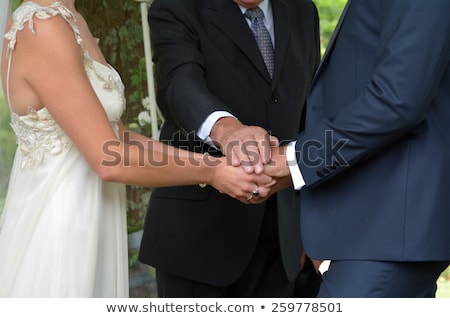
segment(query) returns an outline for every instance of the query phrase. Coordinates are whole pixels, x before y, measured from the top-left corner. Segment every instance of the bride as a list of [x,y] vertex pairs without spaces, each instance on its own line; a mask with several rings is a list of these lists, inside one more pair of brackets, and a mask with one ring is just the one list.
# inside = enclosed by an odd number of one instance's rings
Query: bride
[[[254,190],[259,187],[261,200],[268,195],[268,187],[276,182],[264,174],[257,175],[245,173],[242,168],[229,165],[224,159],[179,150],[131,132],[121,123],[120,118],[125,107],[124,89],[120,76],[106,61],[82,16],[76,11],[75,0],[39,0],[29,1],[25,0],[7,22],[1,62],[2,85],[11,115],[11,125],[17,137],[18,147],[14,161],[5,205],[0,222],[0,297],[124,297],[128,296],[127,247],[125,200],[125,184],[159,187],[174,185],[201,184],[206,183],[245,203]],[[8,1],[2,1],[2,14],[6,13]],[[273,138],[267,137],[266,143],[277,143]]]

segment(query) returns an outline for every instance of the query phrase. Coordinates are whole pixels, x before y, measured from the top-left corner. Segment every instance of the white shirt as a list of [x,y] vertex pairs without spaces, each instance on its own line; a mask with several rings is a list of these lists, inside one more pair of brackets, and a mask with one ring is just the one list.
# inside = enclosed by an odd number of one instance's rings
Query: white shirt
[[293,183],[294,189],[299,190],[305,185],[305,182],[297,163],[296,150],[295,151],[296,141],[295,141],[288,143],[286,150],[286,160],[290,171],[291,177]]

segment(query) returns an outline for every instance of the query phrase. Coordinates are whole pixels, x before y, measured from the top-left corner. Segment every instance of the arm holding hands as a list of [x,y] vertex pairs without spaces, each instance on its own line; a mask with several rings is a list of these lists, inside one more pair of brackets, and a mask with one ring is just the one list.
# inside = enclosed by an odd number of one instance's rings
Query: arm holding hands
[[[155,169],[155,174],[145,182],[158,186],[209,184],[220,192],[238,200],[245,204],[252,203],[248,199],[259,185],[262,185],[261,189],[258,197],[265,198],[269,195],[270,187],[275,184],[275,180],[265,174],[251,174],[247,173],[239,166],[234,166],[229,163],[226,157],[219,158],[211,156],[206,153],[202,154],[191,152],[169,146],[165,144],[136,133],[128,129],[121,123],[120,128],[121,139],[129,145],[131,152],[131,146],[140,148],[141,153],[148,153],[151,155],[150,159]],[[148,174],[143,171],[142,174]]]

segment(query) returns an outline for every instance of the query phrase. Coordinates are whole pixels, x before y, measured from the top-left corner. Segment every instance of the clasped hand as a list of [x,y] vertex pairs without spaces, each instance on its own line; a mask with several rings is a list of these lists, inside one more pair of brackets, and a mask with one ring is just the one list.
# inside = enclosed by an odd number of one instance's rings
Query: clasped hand
[[237,169],[230,169],[230,173],[236,174],[231,184],[222,184],[218,190],[231,196],[246,204],[257,204],[264,201],[276,192],[287,187],[291,184],[291,179],[285,156],[286,147],[279,147],[279,140],[275,137],[268,134],[263,128],[255,126],[247,126],[242,124],[234,118],[226,118],[220,120],[211,134],[212,138],[225,156],[228,165]]

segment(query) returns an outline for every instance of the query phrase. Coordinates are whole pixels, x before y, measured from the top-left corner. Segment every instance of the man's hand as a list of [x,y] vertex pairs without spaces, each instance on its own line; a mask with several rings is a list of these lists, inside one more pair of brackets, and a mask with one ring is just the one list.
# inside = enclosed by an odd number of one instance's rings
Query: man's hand
[[271,147],[271,161],[264,166],[264,173],[277,179],[284,179],[288,176],[290,180],[290,172],[286,157],[286,146],[281,147]]
[[214,142],[221,150],[226,157],[229,163],[236,167],[241,165],[246,172],[260,174],[264,171],[264,165],[268,164],[271,160],[271,147],[278,146],[278,140],[275,136],[270,136],[267,131],[260,127],[244,125],[235,118],[231,117],[224,117],[217,121],[212,130],[210,136]]
[[271,147],[271,160],[269,163],[264,165],[264,174],[272,177],[275,183],[269,187],[266,187],[262,185],[259,186],[259,189],[264,189],[267,193],[266,197],[261,197],[252,199],[250,203],[256,204],[260,203],[264,201],[273,194],[292,185],[292,180],[289,169],[287,164],[285,155],[286,151],[286,147]]
[[306,262],[307,257],[311,262],[313,267],[317,274],[320,270],[320,267],[323,261],[310,258],[302,248],[300,263],[300,269],[301,271],[304,267]]

